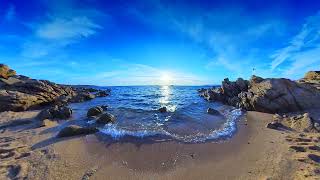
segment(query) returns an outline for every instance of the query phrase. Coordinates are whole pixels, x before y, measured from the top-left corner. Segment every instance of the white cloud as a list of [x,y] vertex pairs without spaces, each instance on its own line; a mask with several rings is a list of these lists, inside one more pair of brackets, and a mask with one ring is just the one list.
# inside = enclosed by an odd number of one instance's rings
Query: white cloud
[[303,69],[313,64],[320,64],[320,47],[319,49],[320,41],[320,11],[315,15],[307,18],[305,23],[298,34],[291,39],[289,45],[279,50],[271,56],[273,60],[271,64],[271,69],[273,70],[279,66],[283,63],[288,61],[292,63],[291,67],[284,72],[286,75],[290,75],[294,73],[298,70],[302,70],[307,71]]
[[96,33],[97,30],[102,28],[101,26],[93,22],[92,20],[85,16],[78,16],[80,17],[63,18],[55,17],[48,22],[45,23],[40,25],[36,31],[36,35],[41,38],[52,40],[71,40],[81,38],[85,38],[90,36]]

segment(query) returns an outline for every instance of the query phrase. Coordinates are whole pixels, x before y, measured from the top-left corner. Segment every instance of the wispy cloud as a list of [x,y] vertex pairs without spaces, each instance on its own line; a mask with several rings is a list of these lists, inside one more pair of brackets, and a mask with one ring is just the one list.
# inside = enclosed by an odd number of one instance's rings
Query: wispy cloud
[[267,36],[265,34],[271,34],[277,37],[283,35],[284,23],[279,19],[267,18],[263,20],[257,17],[251,16],[240,7],[233,7],[219,8],[208,11],[204,11],[195,7],[191,9],[187,9],[182,5],[178,7],[171,4],[168,6],[164,3],[160,1],[152,1],[147,8],[151,10],[147,12],[142,8],[140,9],[136,7],[130,9],[129,12],[146,23],[151,24],[160,28],[166,28],[177,32],[190,40],[199,44],[209,51],[208,56],[209,61],[205,66],[206,69],[214,70],[217,66],[240,76],[247,74],[247,68],[248,64],[253,67],[257,64],[254,54],[258,54],[257,49],[252,44]]
[[16,14],[15,7],[13,4],[11,4],[8,9],[5,16],[5,20],[10,21],[12,21],[15,17]]
[[51,18],[49,22],[45,22],[44,24],[40,24],[36,30],[36,34],[38,37],[50,40],[72,40],[76,39],[89,37],[97,32],[97,30],[103,28],[92,20],[85,16],[78,16],[80,17],[63,18],[55,17]]
[[36,21],[25,23],[33,32],[33,34],[25,38],[25,41],[22,46],[22,56],[29,58],[44,58],[50,54],[61,53],[66,46],[79,42],[83,39],[88,38],[94,35],[104,28],[104,27],[97,22],[97,18],[98,19],[103,16],[105,19],[105,14],[95,9],[87,8],[88,9],[79,8],[74,5],[73,1],[64,1],[60,3],[56,3],[50,4],[48,1],[48,7],[51,9],[41,18]]
[[320,12],[319,12],[313,16],[308,17],[302,27],[299,33],[293,37],[286,47],[279,50],[271,56],[273,60],[271,64],[271,69],[273,70],[278,67],[285,62],[292,63],[291,66],[284,71],[284,74],[289,75],[296,73],[300,70],[307,71],[306,68],[310,69],[310,66],[314,64],[316,65],[320,65]]

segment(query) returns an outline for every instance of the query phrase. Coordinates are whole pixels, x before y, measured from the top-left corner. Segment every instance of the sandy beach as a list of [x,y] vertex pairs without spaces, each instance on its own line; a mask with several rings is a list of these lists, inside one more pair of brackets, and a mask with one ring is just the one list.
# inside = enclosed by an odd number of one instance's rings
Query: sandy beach
[[125,142],[121,141],[109,143],[101,138],[99,134],[58,139],[54,136],[58,133],[58,124],[52,124],[48,127],[38,127],[37,120],[33,119],[39,111],[28,111],[24,112],[4,112],[0,114],[1,124],[7,121],[14,122],[22,118],[26,122],[31,122],[1,128],[0,140],[1,152],[1,179],[27,178],[32,179],[160,179],[309,179],[317,179],[319,168],[314,158],[308,158],[309,153],[319,155],[319,149],[311,150],[307,148],[306,152],[295,152],[289,147],[294,144],[304,143],[306,147],[316,144],[320,138],[319,134],[302,134],[295,132],[269,129],[265,127],[266,123],[272,121],[272,114],[249,112],[238,122],[238,131],[232,138],[224,141],[193,144],[186,144],[173,141],[148,143],[141,140]]

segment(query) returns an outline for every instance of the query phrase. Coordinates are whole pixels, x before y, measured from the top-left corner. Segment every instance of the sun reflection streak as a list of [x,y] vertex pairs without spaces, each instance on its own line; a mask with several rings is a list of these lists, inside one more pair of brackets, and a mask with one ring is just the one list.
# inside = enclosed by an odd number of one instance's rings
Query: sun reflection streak
[[162,96],[159,100],[159,104],[160,102],[161,106],[163,106],[167,107],[168,110],[172,112],[174,112],[176,109],[176,105],[174,105],[170,104],[171,95],[171,91],[172,91],[170,86],[166,85],[164,85],[160,87],[160,92]]

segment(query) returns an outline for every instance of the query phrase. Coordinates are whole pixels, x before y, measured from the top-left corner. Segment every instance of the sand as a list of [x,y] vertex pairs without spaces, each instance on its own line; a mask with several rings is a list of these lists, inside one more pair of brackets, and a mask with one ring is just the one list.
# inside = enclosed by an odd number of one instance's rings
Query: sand
[[[320,169],[319,165],[320,161],[319,145],[320,135],[316,134],[274,130],[265,127],[267,123],[272,121],[272,114],[249,112],[239,121],[237,133],[230,139],[217,142],[211,142],[196,144],[186,144],[173,141],[157,142],[152,143],[141,140],[111,141],[103,140],[99,134],[58,139],[55,136],[63,122],[49,123],[47,127],[39,127],[39,122],[34,118],[39,111],[27,111],[25,112],[4,112],[0,114],[0,179],[73,179],[152,179],[262,179],[319,179]],[[16,123],[7,125],[8,122],[18,122]],[[66,122],[72,124],[78,122]]]

